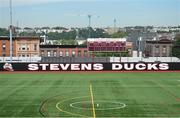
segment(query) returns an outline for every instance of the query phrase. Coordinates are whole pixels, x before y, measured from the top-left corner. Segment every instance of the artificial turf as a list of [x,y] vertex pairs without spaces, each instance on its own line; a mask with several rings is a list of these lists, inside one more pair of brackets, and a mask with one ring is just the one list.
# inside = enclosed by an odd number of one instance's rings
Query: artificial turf
[[128,73],[113,73],[109,72],[99,73],[87,73],[89,72],[80,73],[28,73],[0,74],[0,117],[40,117],[44,116],[49,117],[93,117],[92,102],[92,98],[90,92],[90,83],[92,86],[93,98],[96,117],[180,117],[180,73],[176,72],[170,73],[172,72],[162,73],[158,72]]

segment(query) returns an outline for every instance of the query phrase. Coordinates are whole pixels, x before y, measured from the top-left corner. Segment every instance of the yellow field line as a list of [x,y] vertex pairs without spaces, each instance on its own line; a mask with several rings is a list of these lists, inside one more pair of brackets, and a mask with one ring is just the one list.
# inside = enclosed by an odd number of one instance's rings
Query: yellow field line
[[92,106],[93,118],[96,118],[96,114],[94,104],[94,99],[93,95],[92,84],[90,84],[90,88],[91,100]]

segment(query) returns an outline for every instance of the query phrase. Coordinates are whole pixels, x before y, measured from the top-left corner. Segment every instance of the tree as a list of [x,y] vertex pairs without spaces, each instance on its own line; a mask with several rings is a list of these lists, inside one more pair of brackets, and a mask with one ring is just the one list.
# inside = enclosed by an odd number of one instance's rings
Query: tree
[[61,40],[61,45],[75,45],[76,41],[75,43],[75,40],[71,39],[67,40]]
[[112,38],[122,38],[128,35],[126,34],[128,33],[119,31],[111,35]]
[[26,32],[23,32],[19,33],[19,36],[39,36],[42,35],[35,32],[29,32],[31,33]]
[[180,58],[180,35],[178,35],[175,37],[175,41],[172,49],[172,55],[176,57]]
[[0,28],[0,36],[9,36],[9,31],[4,28]]

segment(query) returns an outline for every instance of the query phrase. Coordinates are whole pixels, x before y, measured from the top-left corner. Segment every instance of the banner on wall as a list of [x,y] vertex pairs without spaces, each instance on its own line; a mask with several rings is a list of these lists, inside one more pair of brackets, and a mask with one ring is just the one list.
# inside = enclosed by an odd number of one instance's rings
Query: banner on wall
[[6,63],[0,63],[0,71],[169,71],[173,70],[176,71],[180,70],[180,63],[61,63],[57,64],[57,63],[52,64],[48,63],[14,63],[10,64]]

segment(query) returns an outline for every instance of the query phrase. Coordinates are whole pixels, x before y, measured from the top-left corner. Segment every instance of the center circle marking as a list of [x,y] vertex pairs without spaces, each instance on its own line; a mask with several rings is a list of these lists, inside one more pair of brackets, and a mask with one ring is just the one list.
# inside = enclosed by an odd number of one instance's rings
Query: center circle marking
[[[99,110],[110,110],[121,109],[126,107],[126,104],[121,102],[106,101],[97,101],[94,103],[96,108],[94,109]],[[79,102],[74,102],[70,104],[70,107],[83,110],[92,110],[92,108],[87,106],[88,107],[83,107],[83,104],[87,104],[91,105],[92,104],[91,101],[81,101]],[[109,104],[113,106],[106,106],[103,104]],[[81,106],[82,107],[77,106],[79,103]],[[101,108],[103,106],[106,108]]]

